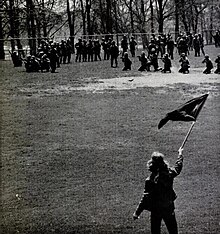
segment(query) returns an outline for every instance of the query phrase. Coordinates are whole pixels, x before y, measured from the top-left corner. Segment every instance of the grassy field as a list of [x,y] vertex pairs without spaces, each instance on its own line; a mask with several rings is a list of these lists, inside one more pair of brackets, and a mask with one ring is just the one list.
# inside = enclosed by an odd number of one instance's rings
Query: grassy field
[[[219,167],[220,137],[219,131],[220,127],[219,117],[220,109],[219,88],[220,76],[215,74],[203,75],[202,57],[195,59],[191,53],[189,57],[191,62],[191,71],[189,75],[180,75],[177,71],[179,65],[177,57],[173,63],[173,72],[169,74],[138,72],[139,61],[133,58],[133,70],[128,72],[122,72],[122,64],[120,60],[119,68],[111,68],[109,61],[86,63],[72,63],[59,68],[57,73],[26,73],[24,68],[13,68],[10,61],[0,61],[1,92],[0,96],[1,126],[1,227],[0,234],[48,234],[52,233],[63,234],[85,233],[96,234],[122,233],[127,234],[150,234],[150,213],[144,212],[138,221],[133,221],[132,215],[141,197],[145,179],[148,175],[146,164],[154,150],[162,151],[171,165],[175,163],[177,152],[190,126],[190,123],[176,122],[169,122],[160,130],[156,129],[159,121],[167,113],[192,98],[209,92],[210,94],[184,150],[184,167],[180,176],[176,178],[174,187],[178,197],[176,201],[176,212],[180,234],[220,234],[220,171]],[[128,80],[124,85],[125,89],[119,88],[116,77],[146,78],[146,84],[131,86]],[[206,48],[213,61],[220,50],[210,46]],[[102,84],[112,79],[112,84],[105,89],[100,89]],[[168,233],[163,224],[162,234]],[[165,76],[168,85],[164,85],[163,80]],[[158,85],[146,85],[153,81]],[[176,82],[168,83],[175,78]]]

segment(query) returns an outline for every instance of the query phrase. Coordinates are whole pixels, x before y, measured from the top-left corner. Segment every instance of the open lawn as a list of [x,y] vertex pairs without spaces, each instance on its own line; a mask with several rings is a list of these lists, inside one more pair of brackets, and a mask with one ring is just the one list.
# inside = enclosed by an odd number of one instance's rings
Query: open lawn
[[[210,93],[184,149],[184,167],[182,173],[176,178],[174,187],[178,197],[176,201],[176,213],[180,234],[220,234],[220,164],[219,160],[220,146],[219,120],[220,106],[219,90],[220,74],[203,75],[204,66],[201,62],[203,57],[195,58],[190,54],[191,68],[190,75],[178,74],[178,61],[176,53],[171,75],[158,72],[138,72],[139,61],[133,57],[133,71],[122,72],[122,62],[119,63],[119,68],[110,68],[110,61],[87,63],[74,63],[63,65],[54,73],[26,73],[24,68],[13,68],[11,61],[0,61],[1,91],[0,95],[1,129],[1,227],[0,234],[52,234],[72,234],[76,233],[105,234],[115,233],[134,234],[150,234],[150,215],[147,211],[142,214],[139,220],[133,221],[132,215],[141,197],[145,179],[148,175],[146,164],[154,150],[162,151],[171,165],[175,163],[177,152],[191,124],[186,122],[169,122],[159,131],[156,126],[164,115],[190,99],[208,92]],[[206,46],[206,49],[213,61],[220,51],[213,46]],[[162,234],[168,233],[163,224]]]

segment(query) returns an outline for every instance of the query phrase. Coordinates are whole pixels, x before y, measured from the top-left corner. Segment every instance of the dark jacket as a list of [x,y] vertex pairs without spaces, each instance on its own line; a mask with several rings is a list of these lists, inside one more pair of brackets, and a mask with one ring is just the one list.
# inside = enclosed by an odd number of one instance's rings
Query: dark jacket
[[173,182],[175,177],[179,175],[182,169],[183,163],[183,157],[179,156],[173,168],[169,168],[165,169],[164,170],[157,173],[151,173],[151,175],[146,179],[144,193],[140,203],[139,204],[136,211],[137,216],[139,216],[143,210],[148,210],[156,212],[159,212],[164,209],[174,210],[174,201],[177,197],[173,189]]

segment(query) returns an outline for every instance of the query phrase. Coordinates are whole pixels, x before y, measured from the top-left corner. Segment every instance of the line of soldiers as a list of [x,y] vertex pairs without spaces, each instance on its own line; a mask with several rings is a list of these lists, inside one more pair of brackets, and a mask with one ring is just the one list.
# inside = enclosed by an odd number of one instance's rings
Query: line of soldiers
[[[92,40],[92,39],[87,40],[79,38],[77,43],[75,44],[76,54],[75,62],[90,62],[101,60],[101,48],[103,51],[103,55],[104,53],[103,59],[105,60],[109,60],[111,56],[111,48],[114,43],[115,45],[115,43],[112,38],[113,37],[111,37],[102,38],[101,42],[97,39]],[[137,44],[133,36],[131,38],[128,43],[127,36],[124,36],[121,42],[122,54],[122,58],[124,55],[124,53],[128,51],[128,47],[130,50],[132,57],[135,57],[135,52]]]

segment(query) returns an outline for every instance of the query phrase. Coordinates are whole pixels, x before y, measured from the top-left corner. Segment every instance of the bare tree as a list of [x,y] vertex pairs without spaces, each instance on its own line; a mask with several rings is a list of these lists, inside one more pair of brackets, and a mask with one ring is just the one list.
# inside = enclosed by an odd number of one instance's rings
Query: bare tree
[[3,2],[4,1],[0,0],[0,57],[1,61],[3,59],[4,61],[5,57],[4,46],[4,42],[3,38],[4,40],[3,26],[2,22],[3,8]]

